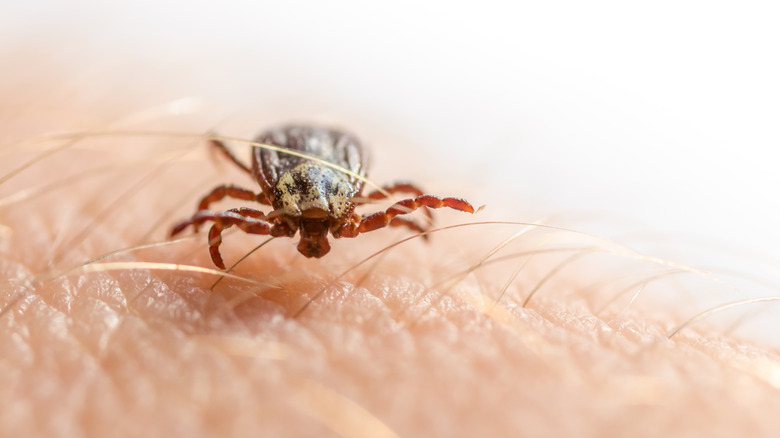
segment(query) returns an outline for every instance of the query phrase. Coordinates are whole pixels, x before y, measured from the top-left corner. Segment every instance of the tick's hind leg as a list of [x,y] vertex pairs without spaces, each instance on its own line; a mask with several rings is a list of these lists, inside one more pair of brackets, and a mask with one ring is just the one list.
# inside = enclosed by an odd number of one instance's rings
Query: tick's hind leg
[[245,172],[250,175],[252,175],[252,172],[250,168],[239,160],[235,155],[232,150],[227,147],[224,143],[218,140],[214,139],[210,139],[209,144],[220,152],[229,160]]
[[400,218],[396,221],[396,216],[410,213],[421,207],[434,208],[449,208],[464,212],[473,213],[474,209],[472,205],[463,199],[457,198],[445,198],[429,195],[422,195],[415,198],[403,200],[396,203],[385,211],[363,216],[360,222],[358,229],[359,233],[364,233],[388,226],[406,226],[415,230],[414,226],[408,224],[416,224],[404,218]]

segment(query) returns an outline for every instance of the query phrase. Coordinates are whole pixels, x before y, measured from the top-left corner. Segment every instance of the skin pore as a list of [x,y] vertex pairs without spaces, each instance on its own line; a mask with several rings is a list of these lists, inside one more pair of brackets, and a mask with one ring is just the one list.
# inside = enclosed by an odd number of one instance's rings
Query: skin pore
[[[76,99],[5,89],[1,105],[3,154],[0,214],[3,286],[0,296],[0,436],[769,436],[779,429],[772,412],[780,384],[777,352],[708,324],[693,325],[667,340],[670,331],[698,312],[722,302],[709,297],[699,308],[693,303],[696,289],[717,290],[710,275],[638,254],[615,243],[563,229],[510,224],[473,225],[436,232],[426,244],[418,237],[362,262],[384,248],[413,235],[402,230],[381,230],[353,239],[331,240],[332,253],[320,260],[303,258],[295,249],[297,238],[271,241],[238,265],[234,278],[221,279],[209,259],[204,233],[154,247],[116,253],[90,264],[83,264],[118,250],[164,241],[172,224],[192,213],[199,198],[215,185],[228,182],[255,188],[238,170],[210,159],[201,134],[213,127],[192,117],[177,118],[168,106],[129,114],[119,97],[99,108]],[[266,238],[226,232],[223,253],[229,266]],[[487,211],[474,216],[448,211],[436,212],[437,226],[515,219]],[[495,198],[474,186],[467,193],[434,193],[462,196],[479,205],[496,203]],[[151,129],[192,134],[185,136],[139,134]],[[41,137],[75,131],[92,133],[88,136]],[[303,314],[295,314],[315,295]],[[225,201],[219,209],[239,205]]]

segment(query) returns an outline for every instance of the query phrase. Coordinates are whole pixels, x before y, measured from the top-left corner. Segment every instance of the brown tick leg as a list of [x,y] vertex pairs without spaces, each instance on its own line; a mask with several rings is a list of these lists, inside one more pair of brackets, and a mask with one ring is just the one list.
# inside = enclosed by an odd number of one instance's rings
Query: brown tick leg
[[[411,219],[399,217],[396,217],[389,221],[388,227],[399,227],[403,226],[408,228],[419,233],[424,233],[427,229],[422,226],[415,221]],[[430,237],[426,234],[422,234],[423,239],[427,240]]]
[[182,221],[173,227],[169,233],[169,237],[174,237],[183,231],[192,224],[196,230],[202,222],[203,222],[207,219],[199,220],[200,214],[213,214],[208,211],[200,211],[189,219]]
[[[335,238],[353,238],[358,236],[360,232],[359,228],[361,223],[361,219],[359,215],[353,214],[349,221],[337,229],[332,233]],[[400,217],[396,217],[391,220],[387,226],[393,227],[404,226],[414,231],[421,233],[425,232],[427,230],[414,220]],[[424,235],[423,238],[428,239],[428,235]]]
[[338,228],[332,231],[333,236],[337,238],[353,238],[359,235],[359,226],[361,221],[361,217],[357,214],[353,214],[347,222],[342,225]]
[[441,208],[445,207],[465,212],[471,213],[475,212],[473,206],[465,200],[458,198],[445,198],[429,195],[424,195],[411,199],[402,200],[396,203],[385,211],[372,214],[363,217],[359,226],[359,232],[363,233],[371,231],[391,225],[395,217],[399,215],[407,214],[421,207],[436,208]]
[[244,208],[232,209],[225,212],[216,214],[212,213],[196,215],[199,221],[212,220],[214,223],[209,232],[209,251],[215,265],[221,269],[226,269],[219,250],[222,240],[221,233],[232,226],[236,226],[245,232],[250,234],[271,235],[275,237],[290,234],[288,229],[283,223],[274,223],[267,221],[264,214],[260,211]]
[[424,195],[424,192],[419,188],[410,182],[402,181],[397,181],[383,187],[384,192],[379,190],[370,193],[367,197],[373,200],[383,199],[387,198],[386,193],[390,194],[401,193],[408,193],[414,195],[415,197]]
[[170,233],[171,237],[179,233],[192,224],[195,233],[199,230],[199,226],[206,220],[195,220],[199,213],[204,212],[208,214],[211,213],[208,210],[211,203],[221,200],[226,197],[257,202],[262,204],[271,205],[263,193],[257,194],[249,190],[232,185],[221,185],[216,187],[200,201],[196,214],[190,219],[183,221],[175,226]]
[[[341,238],[339,237],[353,238],[359,235],[361,222],[360,216],[353,214],[353,218],[347,223],[343,225],[333,233],[334,237]],[[414,221],[415,220],[399,217],[393,217],[387,225],[388,227],[398,227],[403,226],[420,233],[424,233],[427,229]],[[428,240],[428,235],[423,235],[424,239]],[[385,213],[381,212],[380,215]]]
[[[424,195],[424,192],[418,187],[412,183],[405,181],[397,181],[383,187],[382,190],[376,190],[367,195],[367,199],[374,200],[386,199],[390,195],[398,193],[407,193],[417,197]],[[428,208],[424,209],[426,216],[430,219],[432,219],[432,215]],[[357,202],[357,204],[362,204],[366,202]]]
[[220,141],[212,138],[209,142],[211,146],[219,151],[229,160],[249,175],[253,175],[251,169],[239,160],[235,155],[224,143]]
[[226,197],[250,201],[255,201],[269,206],[270,204],[263,193],[257,194],[249,190],[230,184],[224,184],[216,187],[200,201],[198,208],[199,211],[209,209],[210,204],[221,200]]
[[[205,222],[214,220],[220,214],[207,210],[198,210],[191,218],[181,222],[171,229],[170,237],[173,237],[181,232],[191,225],[192,225],[196,232],[200,226]],[[266,219],[263,213],[259,211],[246,208],[240,208],[238,209],[232,209],[225,212],[226,213],[236,214],[243,217],[244,216],[250,217],[256,219]]]

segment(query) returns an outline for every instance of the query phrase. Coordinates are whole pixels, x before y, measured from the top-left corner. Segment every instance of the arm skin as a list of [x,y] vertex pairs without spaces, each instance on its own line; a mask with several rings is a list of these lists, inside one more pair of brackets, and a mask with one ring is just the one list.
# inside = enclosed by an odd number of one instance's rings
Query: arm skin
[[[215,173],[198,140],[124,137],[82,142],[39,163],[0,186],[4,197],[43,183],[43,194],[1,208],[3,284],[0,300],[0,436],[441,436],[769,436],[777,433],[778,359],[774,352],[714,332],[687,330],[670,340],[664,337],[676,319],[670,310],[637,304],[627,312],[595,313],[609,294],[592,294],[599,261],[583,259],[556,274],[524,309],[521,303],[549,271],[571,254],[528,264],[495,308],[491,304],[519,263],[495,264],[449,287],[446,281],[522,228],[487,226],[451,230],[434,236],[427,245],[416,239],[334,281],[335,277],[385,245],[410,235],[395,229],[333,242],[332,254],[320,260],[303,260],[290,240],[273,241],[238,267],[235,273],[264,284],[225,279],[211,292],[216,275],[121,266],[111,271],[56,273],[113,250],[162,239],[175,221],[191,213],[200,195],[215,185],[228,182],[251,186],[234,168]],[[10,118],[18,109],[2,105],[4,144],[65,128],[104,126],[100,108],[71,112],[68,101],[47,113],[29,110],[22,118]],[[167,246],[118,255],[98,262],[154,262],[210,267],[204,234]],[[263,240],[233,232],[223,248],[228,264]],[[1,160],[4,174],[42,151],[16,145]],[[489,218],[442,211],[442,222],[458,223]],[[296,319],[292,315],[327,283],[333,283]],[[166,163],[166,152],[194,149],[195,153]],[[505,254],[540,248],[532,238]],[[56,181],[78,173],[89,175],[66,186]],[[603,272],[618,279],[628,268],[618,265]],[[480,191],[462,195],[480,202]],[[193,134],[204,126],[184,126]],[[107,174],[95,169],[114,165]]]

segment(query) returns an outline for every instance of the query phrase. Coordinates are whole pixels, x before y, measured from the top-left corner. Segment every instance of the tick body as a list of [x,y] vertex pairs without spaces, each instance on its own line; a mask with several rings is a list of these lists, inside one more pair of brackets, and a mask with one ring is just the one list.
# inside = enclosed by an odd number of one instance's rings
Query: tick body
[[[422,233],[427,229],[414,221],[400,216],[422,207],[430,219],[429,208],[446,207],[473,214],[474,208],[466,201],[459,198],[442,198],[425,194],[414,185],[407,183],[395,183],[371,193],[365,198],[360,197],[366,176],[367,154],[357,138],[348,133],[325,127],[305,125],[288,125],[268,130],[259,135],[254,141],[271,147],[252,146],[251,167],[245,165],[221,142],[212,139],[211,144],[240,168],[251,175],[260,185],[260,193],[232,185],[219,185],[202,199],[195,215],[172,228],[171,237],[191,226],[196,230],[205,222],[213,222],[209,235],[210,254],[216,266],[225,268],[219,249],[222,231],[234,225],[248,233],[292,238],[299,231],[300,239],[297,249],[303,256],[320,258],[329,252],[328,233],[336,238],[351,237],[388,226],[403,226]],[[392,193],[409,193],[415,197],[400,201],[384,211],[362,216],[355,213],[356,206],[372,200],[381,199]],[[272,211],[266,214],[259,210],[244,208],[231,209],[217,214],[209,209],[210,204],[226,197],[252,201],[271,206]]]

